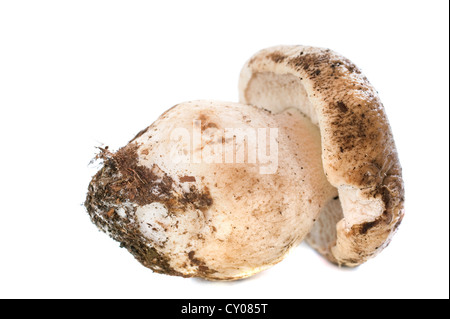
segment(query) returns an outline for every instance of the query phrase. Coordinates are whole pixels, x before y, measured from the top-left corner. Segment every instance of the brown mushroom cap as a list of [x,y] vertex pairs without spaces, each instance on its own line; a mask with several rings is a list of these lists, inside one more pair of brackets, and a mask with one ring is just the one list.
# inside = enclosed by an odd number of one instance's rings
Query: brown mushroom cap
[[331,261],[340,265],[357,266],[375,255],[388,245],[404,215],[404,191],[401,168],[392,134],[384,108],[375,90],[358,68],[349,60],[331,50],[304,46],[279,46],[260,51],[247,62],[241,73],[239,86],[241,103],[255,105],[279,113],[288,108],[295,107],[308,116],[311,121],[320,128],[323,168],[329,182],[339,190],[339,200],[331,200],[323,210],[319,219],[307,239],[309,244]]

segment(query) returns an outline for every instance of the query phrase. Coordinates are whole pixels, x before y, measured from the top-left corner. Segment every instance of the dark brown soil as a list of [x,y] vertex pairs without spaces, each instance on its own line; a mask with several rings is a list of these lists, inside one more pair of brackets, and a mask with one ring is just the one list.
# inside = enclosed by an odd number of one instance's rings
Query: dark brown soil
[[[136,207],[142,206],[156,202],[162,203],[167,207],[170,214],[179,214],[189,207],[205,210],[212,205],[212,199],[208,189],[200,191],[191,185],[190,192],[181,194],[176,191],[173,179],[164,172],[156,165],[149,167],[139,165],[139,159],[137,151],[139,145],[131,143],[115,153],[110,152],[107,148],[101,148],[95,159],[103,161],[103,166],[93,178],[89,186],[85,206],[93,223],[101,230],[108,233],[112,238],[120,242],[121,246],[125,248],[139,261],[145,266],[156,272],[172,275],[182,275],[171,268],[167,257],[162,255],[141,233],[135,218]],[[118,209],[125,210],[126,218],[122,217],[117,214]]]

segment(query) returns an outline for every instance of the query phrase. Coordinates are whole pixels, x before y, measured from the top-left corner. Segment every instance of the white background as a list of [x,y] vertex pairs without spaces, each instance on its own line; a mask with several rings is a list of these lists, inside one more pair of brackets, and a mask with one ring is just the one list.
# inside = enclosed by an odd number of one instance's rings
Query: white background
[[[449,154],[448,150],[449,126],[449,33],[448,1],[281,1],[21,1],[0,1],[0,200],[0,297],[5,298],[394,298],[449,298]],[[237,101],[237,81],[241,66],[255,51],[278,44],[304,44],[330,48],[343,54],[360,66],[379,92],[391,122],[403,166],[407,193],[406,218],[392,243],[380,256],[355,270],[339,269],[329,264],[305,245],[297,248],[280,264],[248,280],[229,283],[211,282],[158,275],[143,267],[124,249],[97,229],[90,221],[82,205],[90,178],[98,168],[87,166],[95,152],[95,146],[108,145],[113,148],[121,147],[140,130],[153,122],[162,112],[179,102],[196,99],[211,99]]]

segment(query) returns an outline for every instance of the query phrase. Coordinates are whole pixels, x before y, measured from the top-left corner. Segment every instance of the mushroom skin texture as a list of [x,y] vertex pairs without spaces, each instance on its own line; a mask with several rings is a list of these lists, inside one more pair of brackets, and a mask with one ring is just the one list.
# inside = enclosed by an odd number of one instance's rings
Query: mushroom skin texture
[[[253,275],[277,263],[310,232],[321,210],[337,196],[337,190],[327,180],[323,168],[319,129],[306,116],[296,109],[287,109],[277,114],[249,105],[211,101],[195,101],[177,105],[165,113],[153,124],[141,132],[127,145],[114,153],[104,149],[99,156],[103,161],[103,167],[92,179],[85,204],[92,221],[102,230],[118,241],[145,266],[159,273],[188,277],[199,277],[211,280],[235,280]],[[261,159],[251,160],[251,148],[257,139],[258,149],[275,154],[270,163]],[[225,133],[233,129],[247,131],[246,143],[239,144],[236,137]],[[263,172],[275,159],[277,163],[275,170]],[[238,151],[245,155],[243,161],[237,161]],[[200,131],[201,137],[200,143],[193,141]],[[270,128],[276,129],[275,139],[271,134]]]
[[401,169],[395,144],[385,111],[376,91],[358,67],[346,58],[328,49],[303,46],[277,46],[260,51],[246,63],[241,72],[239,86],[241,103],[254,105],[270,110],[276,114],[290,108],[296,108],[304,114],[320,129],[323,169],[329,182],[339,190],[339,197],[331,201],[325,206],[307,240],[309,244],[333,263],[353,267],[361,264],[378,254],[388,245],[401,222],[404,215],[404,188]]

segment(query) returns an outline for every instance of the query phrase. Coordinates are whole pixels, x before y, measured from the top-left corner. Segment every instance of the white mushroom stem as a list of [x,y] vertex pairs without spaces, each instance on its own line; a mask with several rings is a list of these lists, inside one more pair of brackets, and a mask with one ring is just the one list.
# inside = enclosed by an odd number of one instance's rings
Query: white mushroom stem
[[[227,102],[195,101],[180,104],[165,113],[153,124],[143,131],[125,147],[107,159],[105,166],[93,179],[86,205],[93,221],[130,251],[142,264],[157,272],[188,277],[200,277],[212,280],[234,280],[250,276],[280,262],[288,252],[306,237],[325,204],[338,193],[329,183],[322,168],[319,129],[296,109],[274,114],[253,106]],[[127,214],[114,214],[114,210],[125,209]]]

